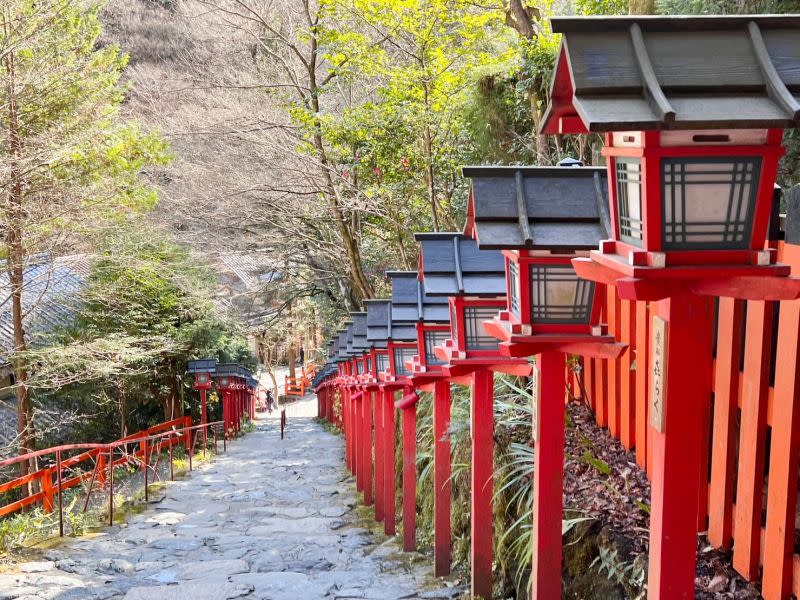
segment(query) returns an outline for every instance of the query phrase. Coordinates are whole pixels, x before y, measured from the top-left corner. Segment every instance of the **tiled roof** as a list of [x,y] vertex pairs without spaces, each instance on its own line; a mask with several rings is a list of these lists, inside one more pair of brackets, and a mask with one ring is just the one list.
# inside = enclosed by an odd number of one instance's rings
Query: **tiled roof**
[[[24,324],[30,343],[34,345],[56,329],[70,324],[78,307],[78,294],[85,287],[90,271],[90,262],[85,256],[77,255],[52,258],[41,256],[34,257],[24,271],[24,286],[22,294],[24,317]],[[12,313],[11,288],[5,263],[0,263],[0,354],[0,362],[6,362],[8,354],[14,349],[14,339]]]

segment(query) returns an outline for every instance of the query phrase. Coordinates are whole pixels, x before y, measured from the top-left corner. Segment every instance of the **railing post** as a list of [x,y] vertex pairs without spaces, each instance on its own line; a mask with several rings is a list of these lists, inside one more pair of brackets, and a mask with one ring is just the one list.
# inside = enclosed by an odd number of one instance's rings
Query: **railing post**
[[416,547],[416,404],[402,410],[402,444],[403,466],[403,499],[402,508],[403,530],[403,551],[414,551]]
[[173,456],[173,452],[174,438],[170,438],[169,449],[170,472],[170,480],[174,482],[174,471]]
[[109,485],[109,526],[113,526],[114,495],[114,487],[113,470],[114,466],[113,453],[113,447],[109,447],[109,456],[108,467],[109,473],[108,477]]
[[381,522],[384,518],[384,491],[385,487],[383,447],[384,436],[383,431],[383,392],[379,390],[374,393],[373,405],[374,419],[374,442],[375,460],[374,464],[375,480],[375,515],[376,521]]
[[207,396],[206,398],[207,391],[204,387],[200,390],[201,400],[201,423],[203,427],[203,439],[204,457],[205,455],[205,450],[207,443],[207,433],[206,429],[207,423]]
[[766,600],[781,600],[792,594],[793,572],[792,568],[795,538],[795,523],[798,491],[797,486],[798,456],[800,448],[800,396],[797,392],[800,386],[800,301],[781,302],[776,355],[778,359],[775,376],[773,415],[780,415],[779,419],[773,419],[770,453],[766,527],[764,542],[764,569],[761,593]]
[[192,437],[192,431],[189,429],[187,429],[187,435],[189,440],[188,457],[188,463],[190,473],[193,469],[193,462],[192,464],[193,459],[192,454],[193,456]]
[[46,469],[42,471],[40,479],[42,490],[44,494],[43,501],[43,508],[46,513],[52,512],[54,508],[54,496],[52,478],[52,474],[50,469]]
[[[704,407],[710,402],[712,365],[711,314],[709,299],[686,294],[653,303],[654,316],[651,322],[652,348],[663,348],[664,384],[657,397],[651,399],[651,407],[657,402],[661,413],[656,413],[651,421],[659,426],[651,426],[653,451],[648,586],[648,600],[673,600],[694,598],[697,537],[697,512],[699,473],[701,458],[701,430]],[[651,353],[651,370],[658,354]],[[747,530],[736,533],[747,536]],[[655,337],[661,338],[657,345]]]
[[64,537],[63,507],[63,500],[62,477],[61,471],[62,467],[61,460],[61,451],[57,449],[56,454],[57,486],[58,496],[59,522],[59,537]]
[[548,600],[561,597],[563,485],[565,426],[565,399],[563,375],[565,355],[559,352],[548,352],[537,355],[535,368],[538,374],[533,394],[534,470],[534,489],[532,533],[533,537],[532,576],[532,600]]
[[148,474],[149,459],[148,454],[148,439],[146,436],[142,441],[143,460],[142,464],[143,466],[144,486],[145,496],[145,503],[149,502]]
[[383,391],[381,400],[383,404],[384,424],[383,430],[384,438],[383,450],[384,456],[384,534],[394,536],[396,532],[396,428],[394,398],[394,391]]
[[365,390],[363,391],[361,408],[362,412],[362,437],[363,441],[362,448],[363,482],[364,486],[364,506],[371,506],[373,503],[373,482],[372,445],[372,392]]
[[98,450],[97,457],[97,464],[96,468],[97,476],[97,481],[98,485],[105,487],[106,481],[106,457],[102,450]]

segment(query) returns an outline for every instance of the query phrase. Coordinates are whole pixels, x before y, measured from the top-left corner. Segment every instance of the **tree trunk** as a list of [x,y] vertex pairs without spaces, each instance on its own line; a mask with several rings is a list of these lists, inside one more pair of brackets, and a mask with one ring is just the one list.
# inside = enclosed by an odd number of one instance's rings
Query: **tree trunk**
[[629,12],[633,15],[651,15],[656,13],[655,0],[631,0],[629,4]]
[[307,70],[309,81],[309,102],[314,114],[314,145],[324,183],[325,194],[345,250],[350,268],[351,285],[361,300],[371,298],[375,295],[372,286],[364,272],[360,251],[356,238],[346,219],[341,207],[337,190],[331,175],[331,167],[324,144],[321,129],[319,96],[321,91],[318,85],[316,71],[318,64],[318,43],[316,37],[312,36],[310,41],[312,58],[307,65]]
[[[434,231],[440,231],[438,209],[436,199],[433,158],[432,136],[431,135],[430,126],[426,124],[424,131],[424,142],[426,157],[426,173],[425,178],[427,189],[428,200],[430,205]],[[428,109],[428,93],[426,85],[425,90],[425,95],[426,113]]]
[[295,365],[297,357],[296,352],[294,340],[292,340],[289,345],[287,356],[288,365],[289,373],[289,378],[295,379],[296,373]]
[[[15,56],[13,51],[9,51],[5,58],[8,80],[7,125],[9,150],[11,156],[9,168],[9,191],[6,207],[6,221],[8,225],[5,241],[8,258],[7,262],[11,295],[12,320],[14,343],[14,355],[18,355],[27,352],[26,334],[24,329],[22,296],[24,284],[25,250],[23,241],[24,195],[24,186],[21,162],[22,150],[15,81]],[[28,386],[28,371],[23,361],[15,360],[14,365],[16,383],[19,450],[21,455],[35,450],[35,436],[32,403]],[[33,463],[20,462],[20,473],[23,477],[33,468]],[[3,12],[3,27],[4,35],[8,36],[8,20]]]
[[[509,0],[505,8],[505,24],[514,29],[520,36],[529,41],[534,39],[537,35],[538,23],[541,18],[541,12],[535,6],[526,6],[522,0]],[[531,114],[534,125],[534,134],[536,145],[537,163],[544,165],[552,163],[548,141],[547,136],[540,133],[539,129],[543,113],[542,108],[539,104],[539,97],[532,89],[529,93],[529,99]]]
[[127,405],[124,382],[122,377],[118,386],[119,396],[119,408],[120,430],[120,437],[122,438],[127,437],[128,433],[127,422],[126,415],[127,417]]

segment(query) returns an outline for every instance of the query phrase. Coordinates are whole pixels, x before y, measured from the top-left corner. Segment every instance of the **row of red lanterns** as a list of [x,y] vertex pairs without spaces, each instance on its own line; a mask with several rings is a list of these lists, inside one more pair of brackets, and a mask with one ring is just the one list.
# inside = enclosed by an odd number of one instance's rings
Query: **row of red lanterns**
[[[800,67],[800,17],[670,18],[553,18],[552,31],[564,34],[542,130],[550,134],[603,134],[606,168],[465,168],[472,185],[466,234],[422,234],[416,318],[407,321],[390,315],[412,304],[392,301],[372,302],[332,344],[331,362],[317,381],[321,416],[343,425],[348,463],[367,504],[372,504],[374,472],[376,516],[394,534],[394,414],[400,409],[403,423],[403,547],[414,549],[415,409],[418,389],[433,391],[435,444],[435,574],[449,573],[450,531],[448,426],[450,382],[468,384],[472,391],[472,451],[471,560],[473,596],[487,598],[492,596],[492,492],[493,372],[532,376],[535,420],[534,542],[532,599],[560,598],[565,356],[617,358],[629,350],[610,336],[601,320],[607,287],[624,299],[651,303],[648,401],[653,450],[648,598],[666,600],[694,598],[698,488],[703,407],[710,402],[712,363],[712,298],[721,296],[753,301],[800,298],[800,283],[767,244],[783,129],[796,126],[800,118],[796,73]],[[385,337],[360,340],[361,321],[380,320],[389,305]],[[447,320],[425,320],[426,298],[447,297]],[[492,293],[488,285],[498,273],[504,278],[503,293]],[[414,335],[394,334],[412,321]],[[341,415],[333,415],[334,397],[341,399]]]

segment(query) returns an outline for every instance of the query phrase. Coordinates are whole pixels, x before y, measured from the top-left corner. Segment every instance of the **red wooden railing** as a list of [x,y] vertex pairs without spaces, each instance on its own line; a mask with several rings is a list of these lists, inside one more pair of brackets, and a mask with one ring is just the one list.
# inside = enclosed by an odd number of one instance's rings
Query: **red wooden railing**
[[[149,470],[157,471],[163,449],[169,451],[170,478],[174,478],[173,465],[173,446],[185,445],[191,471],[192,457],[198,440],[204,437],[194,433],[198,430],[211,428],[215,447],[217,446],[218,432],[223,432],[223,421],[192,426],[191,417],[185,416],[152,427],[106,444],[74,444],[57,446],[0,461],[0,468],[14,467],[22,461],[45,460],[51,464],[36,471],[0,484],[0,493],[23,489],[26,496],[0,507],[0,517],[10,514],[30,506],[41,505],[46,512],[53,512],[58,501],[60,535],[63,535],[63,492],[90,480],[83,507],[85,513],[94,489],[109,485],[109,523],[113,523],[114,497],[114,467],[130,464],[140,464],[144,477],[145,502],[149,498]],[[89,466],[64,480],[63,475],[84,464]],[[30,483],[38,490],[29,494]],[[79,452],[64,459],[65,453]],[[223,447],[226,448],[226,438],[222,435]],[[155,465],[151,465],[153,455],[156,459]],[[129,452],[129,445],[134,445],[134,450]]]
[[305,395],[307,383],[303,377],[297,378],[285,377],[284,394],[287,396],[296,396],[301,397]]
[[[720,299],[717,309],[716,344],[712,397],[703,428],[705,454],[701,466],[701,486],[698,531],[706,531],[712,546],[733,550],[734,569],[750,581],[757,581],[761,572],[762,594],[766,600],[782,600],[793,594],[800,598],[800,556],[794,552],[800,449],[800,301],[764,302]],[[637,463],[650,473],[648,378],[649,303],[620,300],[612,286],[608,287],[605,319],[617,340],[630,344],[631,350],[615,361],[583,359],[582,385],[597,422],[628,449],[635,449]],[[779,260],[792,266],[793,275],[800,275],[800,246],[778,242]],[[574,394],[579,395],[580,382],[570,379]]]

